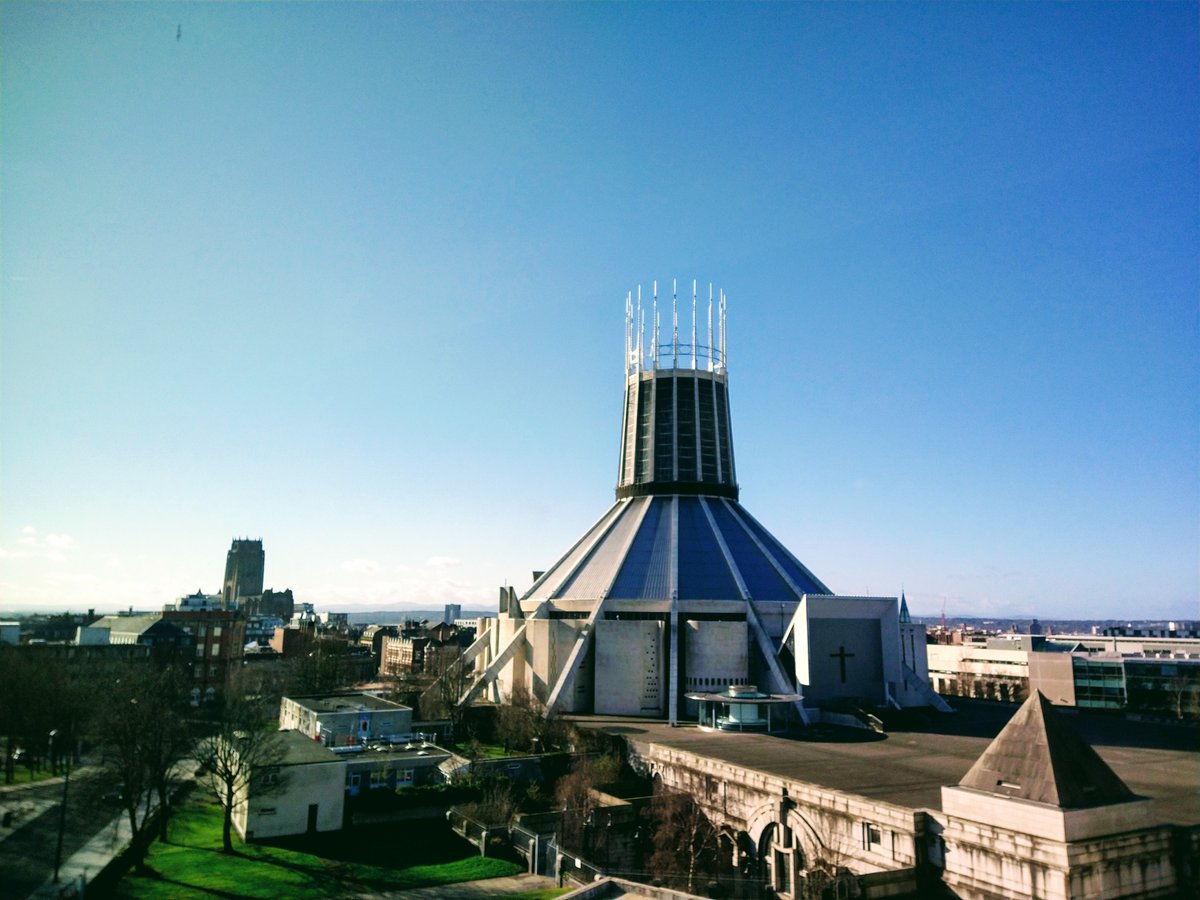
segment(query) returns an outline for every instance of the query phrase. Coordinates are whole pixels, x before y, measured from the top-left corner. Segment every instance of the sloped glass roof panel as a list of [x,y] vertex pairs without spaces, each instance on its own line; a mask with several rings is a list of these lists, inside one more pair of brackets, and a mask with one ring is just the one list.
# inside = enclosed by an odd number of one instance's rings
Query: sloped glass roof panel
[[679,508],[678,558],[679,562],[679,600],[718,599],[741,599],[741,594],[698,498],[682,496],[678,498]]
[[730,506],[738,517],[750,528],[771,555],[780,565],[801,591],[805,593],[820,594],[829,593],[828,589],[818,581],[795,561],[791,555],[777,540],[737,503],[731,501]]
[[752,599],[763,601],[795,601],[799,598],[741,525],[725,504],[718,499],[711,499],[707,504],[732,556]]
[[655,600],[670,599],[671,562],[670,521],[671,497],[654,496],[647,499],[652,503],[631,546],[609,595],[612,599],[640,599]]
[[621,563],[625,548],[641,516],[641,510],[650,500],[649,496],[629,501],[621,517],[612,528],[594,547],[587,559],[564,583],[552,596],[585,599],[598,599],[611,583],[618,567]]

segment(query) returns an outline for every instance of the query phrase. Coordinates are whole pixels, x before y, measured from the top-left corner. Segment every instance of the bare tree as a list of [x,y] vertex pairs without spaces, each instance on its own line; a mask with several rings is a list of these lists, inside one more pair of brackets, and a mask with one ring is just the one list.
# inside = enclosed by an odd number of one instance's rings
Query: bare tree
[[849,856],[844,850],[845,837],[844,824],[837,816],[819,815],[814,823],[806,822],[811,840],[808,847],[811,856],[805,860],[805,869],[801,876],[802,881],[797,887],[799,896],[816,900],[830,896],[857,896],[857,878],[847,866]]
[[460,809],[466,816],[485,825],[492,826],[507,825],[512,819],[518,807],[519,799],[516,787],[509,781],[493,778],[484,785],[482,795],[478,801],[462,805]]
[[[15,750],[24,749],[26,763],[32,766],[48,762],[52,771],[57,772],[59,759],[74,748],[84,733],[92,706],[92,693],[99,680],[79,677],[75,670],[50,657],[32,657],[22,649],[0,646],[0,725],[4,741],[4,777],[7,784],[15,779]],[[49,747],[48,735],[51,730],[58,730],[53,758],[47,759]]]
[[449,719],[453,737],[459,738],[466,711],[458,702],[470,683],[474,667],[465,661],[460,647],[455,644],[442,647],[431,647],[426,650],[425,673],[429,680],[429,687],[421,693],[419,703],[421,716],[425,719]]
[[648,868],[671,884],[683,887],[690,893],[694,892],[696,883],[700,877],[714,875],[718,848],[718,835],[715,827],[690,795],[663,791],[652,800],[650,811],[653,830],[652,839],[653,851],[648,861]]
[[[130,822],[132,833],[137,836],[150,812],[148,793],[157,793],[160,810],[160,837],[165,841],[170,810],[169,799],[177,765],[187,756],[192,746],[184,713],[186,706],[186,689],[178,668],[170,665],[160,668],[147,662],[131,662],[120,667],[100,703],[98,733],[106,747],[105,766],[123,786],[122,801]],[[139,817],[138,809],[144,796],[148,800]]]
[[166,842],[168,835],[168,823],[172,812],[171,796],[181,779],[180,765],[191,755],[194,742],[185,714],[188,690],[181,669],[175,665],[160,670],[151,690],[147,692],[147,716],[153,716],[153,723],[143,734],[143,753],[150,786],[158,796],[160,813],[159,822],[159,840]]
[[595,791],[600,786],[615,781],[620,774],[620,761],[615,755],[596,758],[585,758],[577,761],[571,772],[559,779],[555,792],[556,805],[562,812],[562,822],[559,837],[560,846],[583,852],[588,828],[598,803]]
[[536,702],[523,685],[514,689],[507,702],[498,706],[496,713],[495,734],[497,741],[501,743],[506,753],[511,749],[530,750],[537,733],[537,721],[540,711]]
[[1200,713],[1200,670],[1180,666],[1178,673],[1170,678],[1167,685],[1172,711],[1177,719],[1196,718]]
[[535,752],[545,751],[554,746],[562,746],[570,742],[573,727],[554,712],[547,710],[545,705],[522,684],[514,688],[506,702],[497,708],[496,727],[496,738],[503,745],[506,752],[510,749]]
[[232,853],[232,820],[235,807],[249,791],[255,771],[278,763],[282,756],[282,747],[277,726],[277,711],[268,699],[256,694],[247,694],[242,679],[236,677],[227,684],[211,733],[198,743],[196,755],[207,776],[207,784],[214,797],[223,808],[223,852]]

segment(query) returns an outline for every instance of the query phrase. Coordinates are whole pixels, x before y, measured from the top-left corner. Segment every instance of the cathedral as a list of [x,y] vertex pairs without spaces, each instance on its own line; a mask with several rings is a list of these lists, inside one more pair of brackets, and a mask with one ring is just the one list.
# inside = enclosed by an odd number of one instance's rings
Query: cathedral
[[723,292],[699,302],[693,281],[690,323],[686,322],[687,298],[660,302],[656,288],[645,306],[640,291],[626,297],[625,378],[615,503],[521,596],[502,588],[499,617],[468,652],[475,660],[475,678],[462,699],[503,699],[522,686],[553,711],[667,719],[670,723],[695,718],[698,701],[736,686],[754,686],[762,697],[787,698],[797,718],[807,724],[823,708],[862,710],[945,704],[928,688],[924,627],[912,623],[897,597],[838,596],[739,503],[726,355],[726,301]]

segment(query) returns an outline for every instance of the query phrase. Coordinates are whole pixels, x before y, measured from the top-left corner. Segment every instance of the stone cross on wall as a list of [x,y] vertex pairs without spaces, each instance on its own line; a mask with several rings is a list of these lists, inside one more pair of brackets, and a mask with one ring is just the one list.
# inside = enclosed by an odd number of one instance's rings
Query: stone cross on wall
[[846,658],[853,658],[855,654],[846,652],[844,645],[841,645],[838,652],[829,654],[831,658],[838,658],[840,663],[840,671],[841,683],[846,684]]

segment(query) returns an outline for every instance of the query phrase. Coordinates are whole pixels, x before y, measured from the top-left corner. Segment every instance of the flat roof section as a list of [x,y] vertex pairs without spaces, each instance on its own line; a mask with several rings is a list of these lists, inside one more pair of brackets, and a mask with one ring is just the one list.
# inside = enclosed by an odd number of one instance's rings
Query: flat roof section
[[304,765],[308,764],[338,762],[339,757],[321,743],[293,730],[279,730],[279,736],[282,748],[282,756],[277,765]]
[[449,751],[432,744],[423,744],[418,741],[405,744],[379,745],[369,747],[359,752],[341,752],[335,754],[353,768],[357,764],[378,765],[384,763],[391,765],[409,764],[418,765],[436,765],[448,759],[452,755]]
[[409,709],[409,707],[367,693],[345,693],[341,694],[327,694],[288,696],[287,699],[317,713],[350,712],[365,710],[380,710],[384,711]]
[[[895,730],[883,736],[864,730],[860,738],[855,729],[831,729],[820,726],[810,732],[814,740],[744,732],[713,733],[690,725],[671,728],[665,721],[595,716],[572,716],[578,724],[640,744],[657,744],[787,779],[812,784],[908,808],[941,809],[941,787],[957,785],[999,732],[981,735]],[[1200,754],[1192,750],[1101,744],[1082,728],[1100,756],[1136,794],[1154,799],[1157,818],[1166,824],[1200,825]],[[1194,730],[1180,729],[1181,747],[1195,735]],[[1125,727],[1135,730],[1142,723],[1130,722]],[[1005,710],[1010,718],[1016,707]]]

